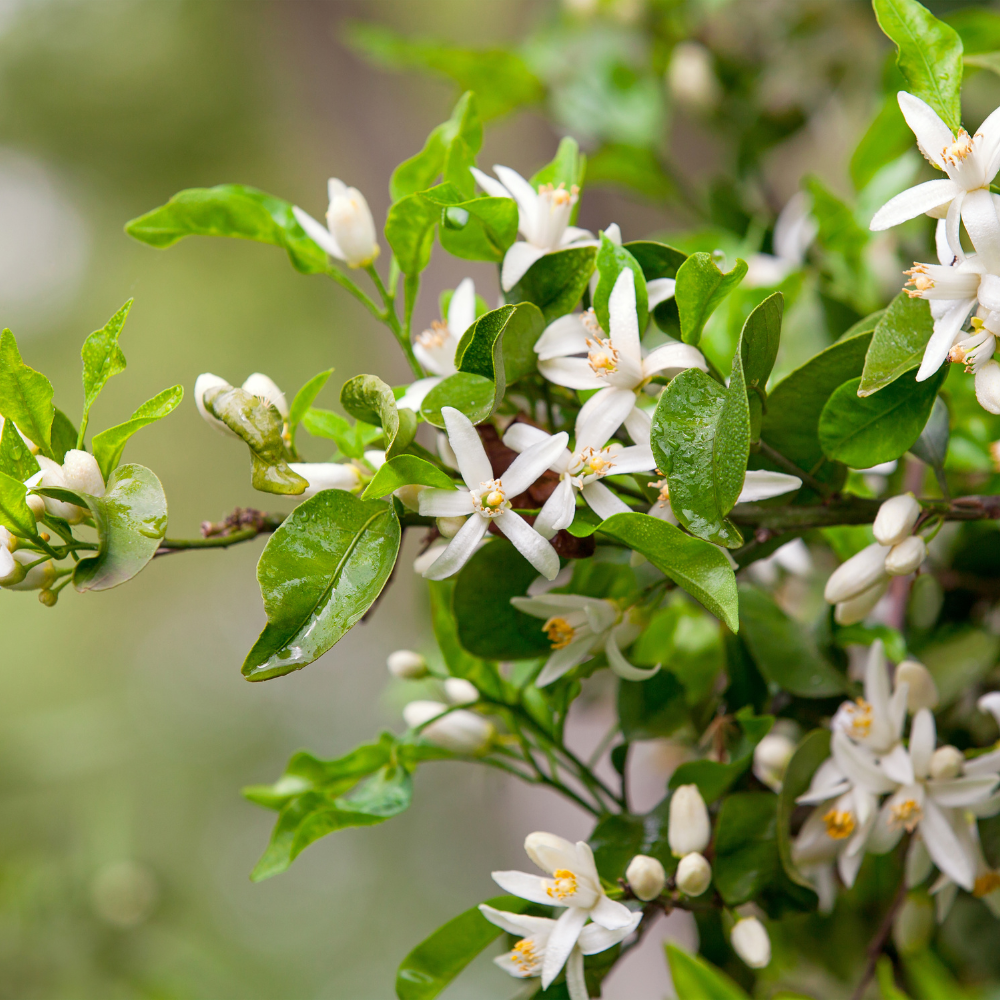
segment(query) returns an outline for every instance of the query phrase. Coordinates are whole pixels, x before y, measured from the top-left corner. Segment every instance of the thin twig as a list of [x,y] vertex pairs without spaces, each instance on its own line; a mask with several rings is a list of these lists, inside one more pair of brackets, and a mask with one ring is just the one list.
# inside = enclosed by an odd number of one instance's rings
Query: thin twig
[[759,452],[771,461],[780,466],[787,472],[801,479],[803,483],[824,497],[830,497],[833,492],[829,486],[820,482],[807,472],[797,466],[778,451],[761,439],[759,443]]
[[903,873],[893,901],[868,949],[866,964],[861,979],[851,996],[851,1000],[862,1000],[868,985],[874,975],[878,960],[881,956],[892,929],[895,917],[904,902],[907,890],[905,874]]

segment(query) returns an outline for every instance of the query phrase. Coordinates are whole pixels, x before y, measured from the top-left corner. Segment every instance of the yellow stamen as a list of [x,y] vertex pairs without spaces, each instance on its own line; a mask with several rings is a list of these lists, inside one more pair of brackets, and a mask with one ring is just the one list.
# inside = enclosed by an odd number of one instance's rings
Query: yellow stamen
[[432,350],[442,347],[446,341],[450,332],[447,326],[440,321],[435,320],[431,322],[431,327],[416,335],[416,342],[426,350]]
[[561,900],[573,895],[577,892],[577,888],[578,884],[576,875],[571,871],[564,869],[558,869],[553,873],[554,885],[546,890],[548,897]]
[[995,441],[990,444],[988,449],[995,472],[1000,472],[1000,441]]
[[989,871],[977,877],[974,884],[973,895],[978,899],[990,894],[1000,888],[1000,872],[994,871]]
[[956,166],[968,156],[973,151],[973,139],[965,129],[960,128],[953,144],[942,149],[942,159],[951,166]]
[[652,487],[659,490],[659,494],[657,504],[660,508],[669,504],[669,491],[667,478],[656,481],[652,481],[648,484]]
[[871,705],[863,699],[858,697],[854,706],[847,706],[847,712],[850,717],[850,724],[853,735],[862,738],[868,735],[873,721]]
[[582,476],[592,475],[603,476],[608,474],[615,464],[610,452],[604,449],[597,451],[592,447],[588,447],[580,456],[580,461],[575,474]]
[[554,617],[546,621],[543,627],[553,649],[561,649],[567,646],[572,640],[576,630],[562,617]]
[[610,338],[604,339],[597,337],[587,340],[588,352],[588,363],[596,376],[605,376],[617,371],[618,352],[614,347]]
[[908,832],[913,832],[922,817],[922,808],[914,799],[907,799],[902,802],[892,806],[889,826],[895,828],[901,826]]
[[926,265],[915,262],[912,268],[903,272],[905,274],[910,276],[906,284],[912,286],[912,288],[904,288],[910,298],[919,297],[924,293],[934,288],[935,282],[927,272]]
[[853,814],[849,811],[840,811],[832,809],[823,816],[828,836],[832,839],[837,840],[845,839],[851,835],[855,828],[855,820]]
[[561,206],[574,203],[579,195],[579,187],[573,184],[569,190],[567,190],[564,183],[560,183],[556,188],[552,183],[539,185],[538,191],[539,195],[550,195],[552,207]]
[[480,483],[481,489],[477,492],[473,492],[473,500],[477,510],[482,514],[492,517],[501,512],[508,504],[500,479]]

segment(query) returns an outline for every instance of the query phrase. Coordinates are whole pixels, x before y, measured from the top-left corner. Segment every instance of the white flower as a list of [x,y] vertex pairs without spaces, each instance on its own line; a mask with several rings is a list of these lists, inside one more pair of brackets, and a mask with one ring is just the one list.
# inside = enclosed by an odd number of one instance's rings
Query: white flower
[[266,406],[274,406],[279,412],[284,420],[288,420],[289,412],[289,407],[284,393],[269,376],[256,372],[248,377],[243,384],[242,388],[259,399]]
[[487,748],[495,733],[493,725],[481,716],[465,709],[451,709],[446,705],[439,702],[427,700],[417,700],[406,705],[403,711],[404,720],[410,728],[422,727],[420,735],[429,742],[455,753],[464,754],[476,754]]
[[476,320],[476,300],[475,287],[471,278],[465,278],[455,290],[450,301],[445,322],[434,321],[428,329],[416,335],[413,350],[422,367],[433,375],[410,384],[405,393],[396,403],[398,409],[408,408],[418,413],[426,394],[445,378],[456,373],[455,353],[462,336]]
[[892,547],[884,560],[885,569],[888,574],[894,576],[905,576],[916,571],[923,562],[926,556],[926,544],[921,536],[917,535],[908,538]]
[[873,533],[876,541],[885,546],[892,546],[901,542],[910,535],[921,513],[921,507],[911,492],[889,498],[881,504],[873,525]]
[[865,590],[835,605],[835,620],[838,625],[847,626],[863,621],[874,609],[888,589],[888,575],[885,575]]
[[400,679],[419,679],[427,675],[427,661],[420,653],[403,649],[392,652],[387,659],[387,667],[391,674]]
[[732,947],[738,956],[751,968],[765,968],[771,961],[771,947],[769,937],[762,923],[755,916],[738,920],[732,930],[730,939]]
[[359,470],[351,463],[288,463],[290,469],[298,475],[307,480],[308,486],[299,499],[307,499],[324,490],[337,489],[351,492],[357,490],[362,482]]
[[677,868],[675,879],[677,887],[684,894],[693,897],[701,896],[711,883],[712,873],[711,865],[703,855],[693,851],[681,858]]
[[866,665],[864,681],[864,697],[842,703],[830,724],[832,729],[843,733],[856,743],[878,755],[888,755],[899,751],[906,710],[908,687],[897,678],[895,692],[891,691],[889,674],[881,640],[875,640],[871,645]]
[[818,225],[811,213],[811,200],[806,193],[800,191],[793,195],[779,214],[773,230],[773,244],[774,254],[756,253],[747,259],[748,269],[743,282],[743,287],[770,287],[780,284],[791,272],[800,268],[804,262],[805,254],[818,232]]
[[673,49],[666,75],[666,81],[672,96],[680,103],[706,110],[717,104],[721,94],[721,87],[715,74],[712,53],[707,47],[695,40],[680,41]]
[[[1000,918],[1000,872],[990,867],[984,856],[975,815],[968,814],[955,825],[955,830],[967,853],[973,860],[974,869],[973,896],[981,899],[989,908],[995,917]],[[942,873],[932,886],[930,892],[936,897],[938,922],[943,922],[949,911],[957,893],[958,885],[947,875]]]
[[[29,488],[37,486],[66,489],[99,497],[105,494],[105,484],[96,459],[89,453],[74,449],[66,452],[62,465],[42,455],[35,456],[41,470],[26,481]],[[45,510],[52,516],[63,518],[71,524],[78,524],[89,514],[88,510],[74,504],[44,497]]]
[[754,749],[753,760],[753,773],[762,783],[776,792],[780,792],[785,772],[796,748],[795,742],[785,733],[773,732],[764,736]]
[[456,573],[470,558],[493,521],[527,560],[546,578],[553,579],[559,571],[559,558],[551,544],[512,510],[508,496],[517,496],[531,486],[565,447],[569,436],[562,433],[528,449],[516,458],[500,478],[494,479],[490,463],[475,427],[459,410],[443,406],[442,415],[446,424],[449,441],[467,488],[454,490],[426,489],[419,495],[419,509],[422,516],[447,517],[471,515],[435,563],[423,573],[427,579],[443,579]]
[[522,612],[545,620],[543,628],[549,639],[553,651],[535,682],[537,687],[546,686],[595,654],[604,651],[612,670],[622,678],[633,681],[647,680],[659,670],[659,665],[648,669],[637,668],[628,662],[621,651],[637,638],[641,630],[640,626],[632,622],[629,612],[621,609],[614,601],[572,594],[549,593],[532,597],[512,597],[511,604]]
[[[241,386],[245,391],[256,397],[266,406],[275,406],[283,420],[287,420],[289,412],[287,401],[284,392],[266,375],[258,372],[250,375]],[[233,387],[224,379],[211,373],[202,373],[196,380],[194,388],[194,400],[199,413],[207,423],[223,433],[232,437],[239,437],[236,433],[222,421],[208,411],[205,405],[205,396],[211,390],[216,388],[229,389]]]
[[875,542],[848,559],[829,577],[824,592],[824,598],[828,603],[837,604],[858,596],[886,579],[885,564],[885,557],[890,547]]
[[979,698],[977,702],[977,707],[980,712],[992,714],[997,723],[1000,727],[1000,691],[995,691],[986,693]]
[[501,270],[501,284],[504,291],[509,291],[537,260],[549,253],[574,246],[594,245],[593,233],[568,224],[579,195],[579,188],[573,184],[568,191],[563,183],[556,187],[551,184],[538,185],[537,193],[530,183],[515,171],[507,167],[495,165],[494,169],[499,181],[474,167],[470,169],[477,183],[489,196],[512,198],[518,206],[519,218],[519,231],[525,240],[514,243],[506,253]]
[[922,708],[934,709],[937,705],[939,700],[937,688],[933,677],[925,666],[914,660],[905,660],[898,665],[895,672],[895,685],[900,686],[904,683],[908,685],[907,700],[907,709],[912,715]]
[[19,549],[12,553],[13,559],[22,566],[22,571],[15,570],[13,577],[22,577],[16,582],[2,584],[4,589],[20,591],[39,590],[46,590],[56,580],[56,570],[52,559],[31,567],[22,576],[23,568],[31,563],[35,563],[42,557],[40,553],[29,549]]
[[691,853],[703,853],[711,840],[711,825],[706,805],[696,784],[686,784],[675,789],[670,801],[668,827],[668,842],[673,856],[680,858]]
[[662,863],[657,859],[650,856],[640,854],[633,857],[626,870],[625,877],[631,890],[640,900],[647,902],[656,898],[662,893],[666,882],[666,875]]
[[899,92],[897,98],[904,117],[916,137],[919,150],[929,162],[946,173],[948,178],[929,181],[906,190],[892,199],[875,214],[870,226],[873,231],[884,230],[924,213],[947,219],[948,241],[953,248],[959,246],[959,220],[964,221],[970,238],[991,271],[1000,265],[1000,243],[997,239],[998,225],[996,208],[988,187],[1000,168],[1000,115],[996,111],[988,117],[973,137],[960,127],[957,137],[928,104],[906,92]]
[[[495,964],[512,976],[523,979],[541,975],[550,941],[558,926],[558,921],[549,918],[528,916],[495,909],[482,903],[479,908],[485,918],[495,925],[520,938],[512,950],[494,958]],[[621,928],[609,930],[596,923],[587,924],[581,930],[574,946],[565,960],[567,989],[571,1000],[590,1000],[584,977],[584,956],[600,953],[619,943],[636,929],[642,917],[641,912],[633,915],[630,923]]]
[[657,373],[694,367],[708,370],[703,356],[695,347],[680,343],[665,344],[644,356],[640,341],[636,303],[635,279],[632,271],[626,267],[619,275],[609,298],[609,330],[606,338],[592,313],[562,317],[547,328],[535,345],[540,373],[552,383],[579,390],[600,390],[583,405],[578,416],[578,427],[584,426],[594,413],[604,410],[622,414],[621,420],[636,444],[648,443],[651,418],[648,412],[637,407],[637,394]]
[[954,363],[964,364],[966,372],[975,374],[993,358],[996,349],[997,335],[1000,331],[1000,312],[990,312],[984,320],[977,316],[972,319],[973,331],[971,335],[955,342],[948,353],[948,360]]
[[978,402],[987,411],[994,414],[1000,414],[1000,365],[994,360],[988,360],[975,374],[975,391]]
[[327,225],[323,226],[296,205],[292,209],[296,219],[311,239],[330,256],[343,261],[353,268],[369,266],[379,254],[375,225],[367,202],[362,193],[355,188],[349,188],[339,179],[331,178],[328,182],[329,207],[326,215]]
[[6,587],[19,582],[24,578],[25,572],[21,563],[13,557],[13,552],[17,550],[18,540],[7,528],[0,527],[0,587]]
[[584,842],[573,843],[549,833],[535,832],[526,837],[525,849],[532,861],[550,876],[545,878],[517,871],[497,871],[492,873],[493,880],[507,892],[540,904],[567,908],[551,929],[540,965],[542,988],[547,989],[564,965],[580,939],[588,918],[607,931],[630,933],[638,923],[637,916],[622,904],[609,899],[603,890],[590,847]]
[[459,706],[473,704],[479,699],[479,692],[471,682],[463,678],[455,677],[450,677],[444,680],[444,689],[448,702],[452,705]]

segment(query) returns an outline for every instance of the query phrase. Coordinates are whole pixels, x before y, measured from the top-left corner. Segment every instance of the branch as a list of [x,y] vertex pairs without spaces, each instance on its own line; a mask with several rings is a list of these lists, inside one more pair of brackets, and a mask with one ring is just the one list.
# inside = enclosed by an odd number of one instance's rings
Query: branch
[[851,996],[851,1000],[862,1000],[867,987],[875,972],[878,960],[882,953],[892,929],[895,917],[906,897],[907,890],[905,872],[901,875],[899,885],[895,896],[879,928],[868,949],[866,964],[861,979]]
[[201,537],[190,539],[163,539],[154,555],[163,556],[173,552],[194,549],[223,548],[256,538],[259,534],[270,534],[283,522],[287,515],[278,513],[268,513],[252,508],[237,508],[221,522],[203,522],[201,526]]

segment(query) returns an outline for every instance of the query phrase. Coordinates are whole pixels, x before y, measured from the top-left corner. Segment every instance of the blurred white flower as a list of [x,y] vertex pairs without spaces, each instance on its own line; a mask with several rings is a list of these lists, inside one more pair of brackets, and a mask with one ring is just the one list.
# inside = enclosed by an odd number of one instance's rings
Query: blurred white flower
[[353,268],[368,266],[376,259],[380,252],[373,218],[365,197],[358,189],[346,186],[340,179],[332,178],[328,182],[329,205],[326,216],[327,225],[323,226],[297,206],[292,207],[295,217],[306,233],[318,246],[331,256],[346,263]]

